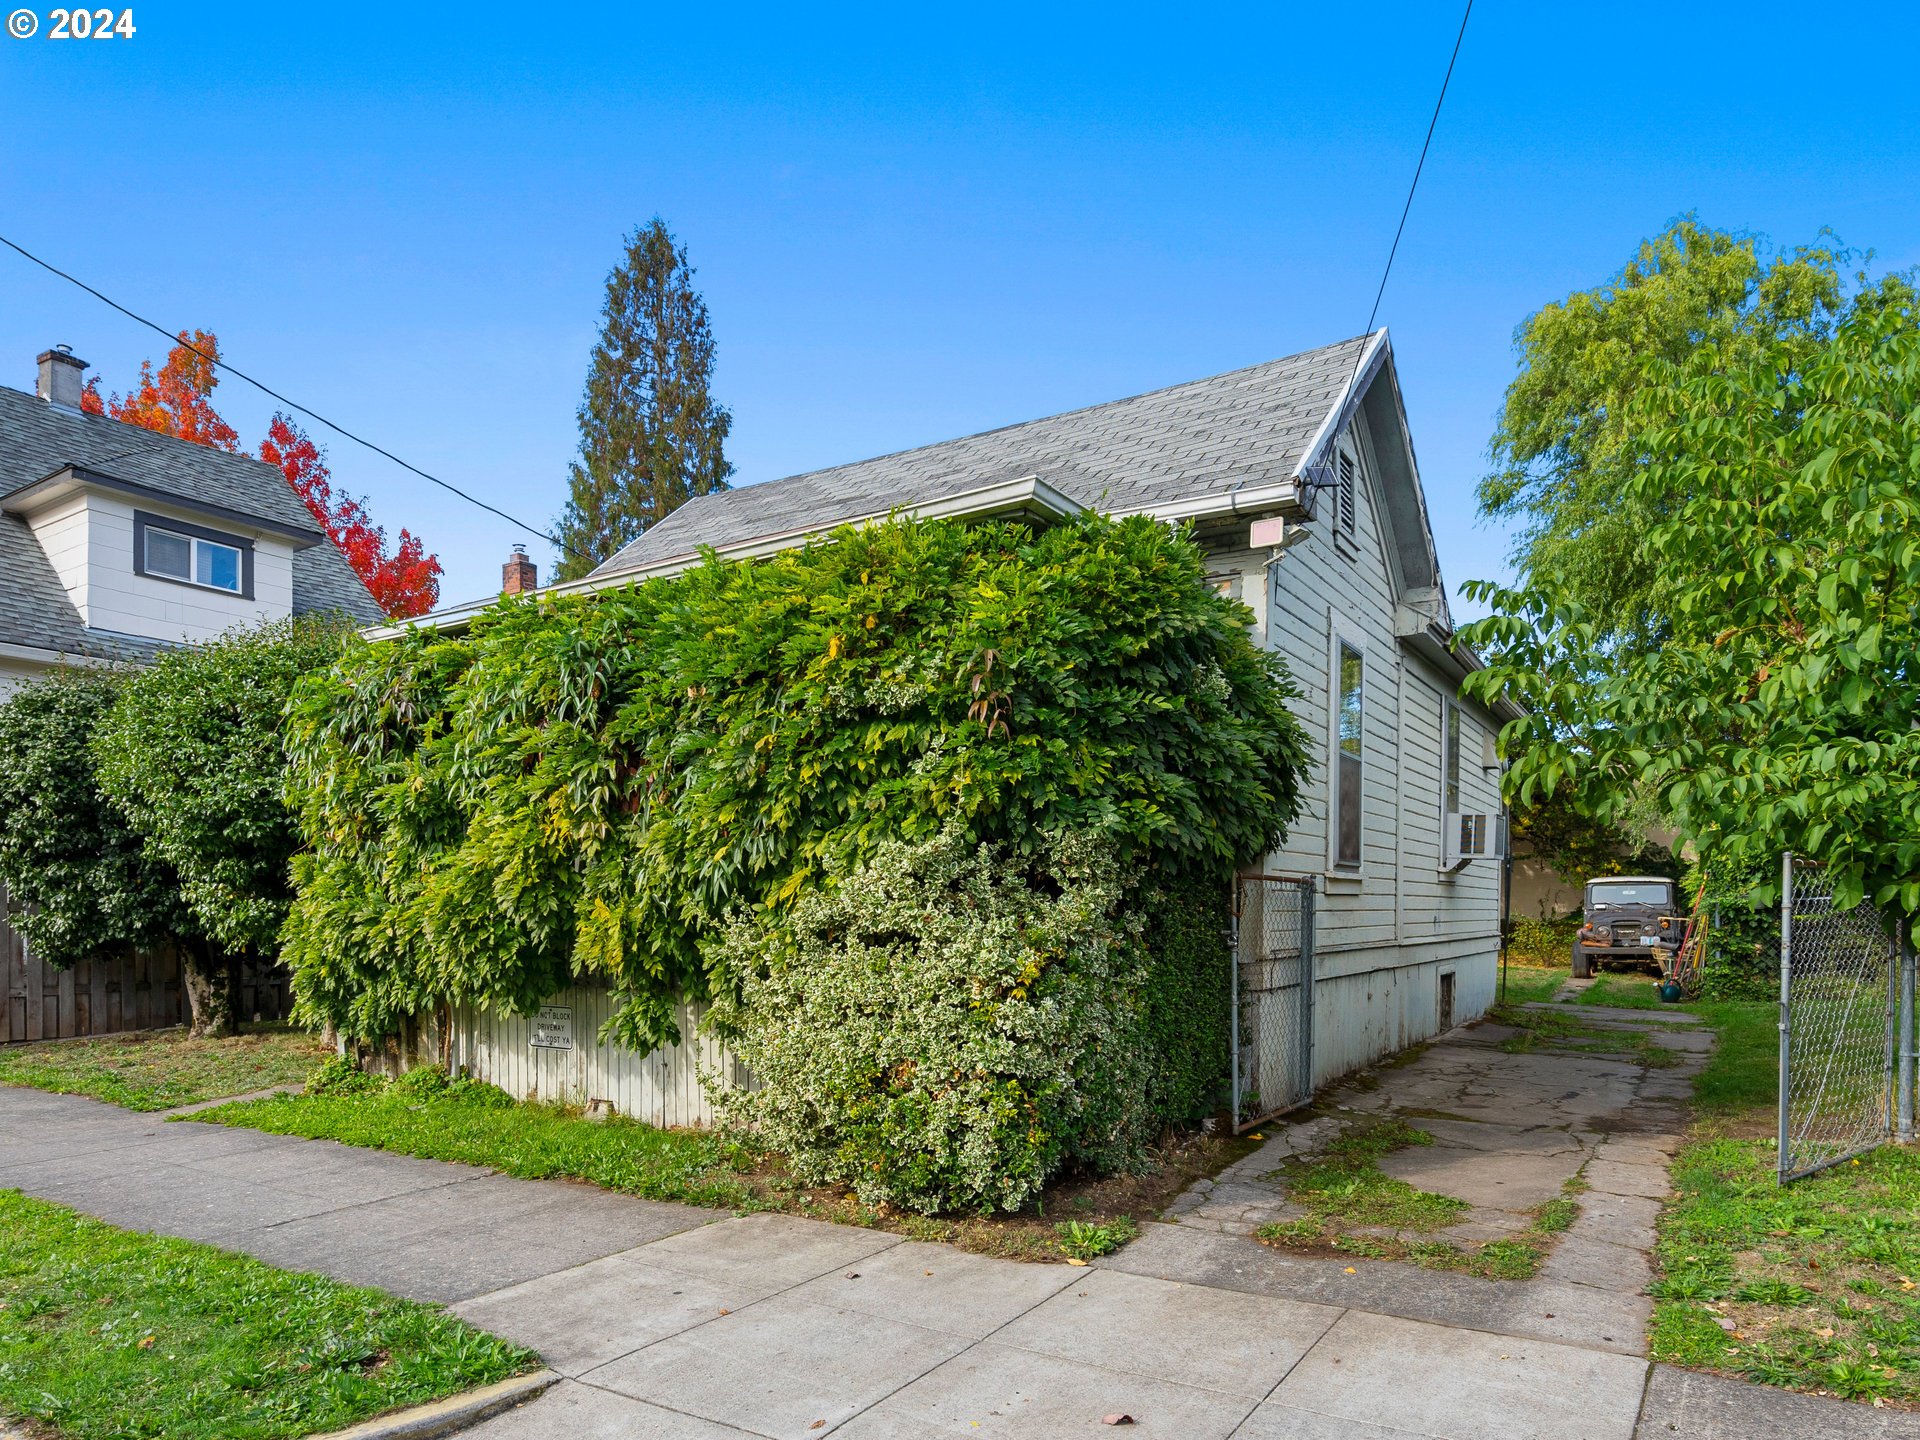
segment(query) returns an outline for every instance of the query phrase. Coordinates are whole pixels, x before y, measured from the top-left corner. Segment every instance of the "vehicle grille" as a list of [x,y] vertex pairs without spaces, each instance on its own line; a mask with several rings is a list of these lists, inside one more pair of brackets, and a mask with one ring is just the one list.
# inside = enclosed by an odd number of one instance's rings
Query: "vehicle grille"
[[1637,945],[1643,932],[1642,921],[1619,921],[1613,923],[1611,929],[1612,940],[1614,945]]

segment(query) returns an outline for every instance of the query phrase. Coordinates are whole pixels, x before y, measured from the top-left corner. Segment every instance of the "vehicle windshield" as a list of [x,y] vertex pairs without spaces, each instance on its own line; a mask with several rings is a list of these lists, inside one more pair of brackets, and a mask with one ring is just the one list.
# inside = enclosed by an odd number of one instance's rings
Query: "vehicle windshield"
[[1671,901],[1671,886],[1662,882],[1609,882],[1590,885],[1588,893],[1589,906],[1595,908],[1630,905],[1668,906]]

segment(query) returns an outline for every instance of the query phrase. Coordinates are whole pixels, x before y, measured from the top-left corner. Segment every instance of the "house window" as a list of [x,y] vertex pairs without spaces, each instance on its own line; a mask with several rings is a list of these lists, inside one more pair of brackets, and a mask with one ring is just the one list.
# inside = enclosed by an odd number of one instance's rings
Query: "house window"
[[252,598],[252,546],[247,539],[136,511],[135,568],[137,574]]
[[1335,868],[1358,869],[1362,858],[1364,687],[1364,657],[1359,647],[1338,635],[1334,644],[1334,761],[1332,783],[1331,827],[1332,831],[1331,857]]
[[1443,704],[1443,814],[1450,816],[1461,812],[1461,730],[1459,708],[1453,699],[1444,699]]
[[148,574],[237,593],[241,591],[241,549],[237,546],[178,534],[149,527],[146,531],[146,568]]

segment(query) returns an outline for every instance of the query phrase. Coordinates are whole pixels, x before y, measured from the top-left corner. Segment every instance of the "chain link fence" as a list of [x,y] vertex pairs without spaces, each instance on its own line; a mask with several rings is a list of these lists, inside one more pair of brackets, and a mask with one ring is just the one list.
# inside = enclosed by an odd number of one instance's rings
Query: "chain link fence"
[[1311,880],[1269,876],[1242,876],[1236,880],[1232,936],[1234,963],[1231,1039],[1232,1071],[1232,1117],[1236,1134],[1311,1098],[1313,1066],[1312,1043],[1314,1010],[1313,889]]
[[1780,1015],[1778,1175],[1782,1184],[1841,1162],[1887,1142],[1894,1128],[1896,1007],[1901,991],[1901,952],[1897,927],[1869,901],[1844,910],[1836,907],[1830,882],[1819,864],[1788,855],[1783,862]]

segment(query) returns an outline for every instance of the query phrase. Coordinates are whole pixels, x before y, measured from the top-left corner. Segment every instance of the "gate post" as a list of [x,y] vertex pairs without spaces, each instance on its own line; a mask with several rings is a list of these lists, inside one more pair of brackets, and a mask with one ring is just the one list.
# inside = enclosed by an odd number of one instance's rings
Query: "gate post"
[[1316,882],[1310,878],[1301,883],[1301,957],[1303,996],[1304,1062],[1300,1083],[1301,1099],[1310,1098],[1315,1089],[1314,1044],[1316,1021],[1316,1003],[1315,910]]
[[1241,1019],[1239,993],[1239,949],[1240,907],[1242,900],[1242,881],[1237,875],[1229,880],[1229,915],[1228,938],[1230,978],[1230,1012],[1228,1017],[1231,1061],[1229,1116],[1229,1135],[1238,1134],[1241,1098]]
[[1789,1104],[1790,1086],[1790,1001],[1793,888],[1793,857],[1790,851],[1782,855],[1781,921],[1780,934],[1780,974],[1778,1078],[1778,1173],[1783,1185],[1790,1168]]
[[1916,1066],[1915,1035],[1916,950],[1911,940],[1907,917],[1903,915],[1898,919],[1900,960],[1898,985],[1899,1025],[1899,1068],[1896,1082],[1898,1129],[1898,1139],[1903,1143],[1911,1143],[1914,1138]]

